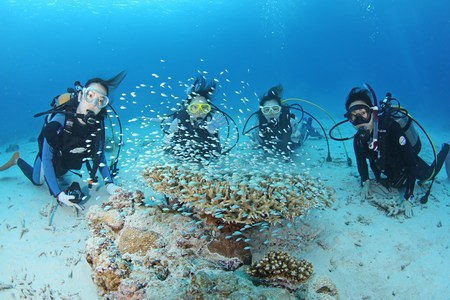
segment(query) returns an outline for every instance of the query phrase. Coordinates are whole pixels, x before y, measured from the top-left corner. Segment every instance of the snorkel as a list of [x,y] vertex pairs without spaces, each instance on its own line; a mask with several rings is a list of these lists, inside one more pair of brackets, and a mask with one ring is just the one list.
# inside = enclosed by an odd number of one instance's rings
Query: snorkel
[[372,142],[369,144],[369,148],[374,151],[378,151],[378,104],[375,92],[374,91],[371,86],[367,83],[363,84],[370,92],[371,93],[374,105],[372,108],[374,117],[373,120],[374,129]]

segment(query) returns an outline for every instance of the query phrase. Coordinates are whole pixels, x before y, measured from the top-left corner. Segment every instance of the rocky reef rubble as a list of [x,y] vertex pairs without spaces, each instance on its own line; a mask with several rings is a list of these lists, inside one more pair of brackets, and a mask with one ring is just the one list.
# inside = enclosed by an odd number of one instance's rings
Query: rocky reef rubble
[[86,217],[91,234],[86,246],[86,258],[92,269],[92,277],[98,288],[98,295],[105,299],[253,299],[289,299],[298,298],[297,291],[303,295],[311,292],[311,288],[302,285],[301,281],[291,283],[288,290],[285,286],[273,287],[264,285],[256,286],[251,275],[246,271],[251,261],[251,253],[234,240],[228,239],[218,230],[216,225],[198,217],[164,210],[160,207],[144,205],[142,192],[123,192],[110,197],[109,201],[100,206],[91,206]]

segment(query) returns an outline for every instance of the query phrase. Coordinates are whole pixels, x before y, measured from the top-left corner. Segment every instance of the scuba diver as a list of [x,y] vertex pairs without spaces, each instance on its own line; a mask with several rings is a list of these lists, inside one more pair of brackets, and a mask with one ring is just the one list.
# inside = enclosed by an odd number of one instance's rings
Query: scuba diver
[[[333,138],[331,133],[334,128],[348,120],[357,131],[354,137],[354,150],[357,162],[358,171],[361,178],[361,198],[366,199],[371,193],[367,159],[378,183],[390,190],[391,187],[398,188],[405,187],[405,192],[398,207],[388,213],[388,215],[394,215],[403,211],[408,218],[413,216],[412,205],[414,198],[414,191],[415,181],[418,180],[422,183],[432,180],[427,193],[419,200],[422,204],[426,203],[433,183],[436,176],[442,167],[450,149],[449,143],[444,143],[439,153],[435,155],[435,159],[431,166],[418,156],[421,149],[421,141],[412,123],[413,121],[426,133],[417,121],[412,118],[405,109],[401,108],[397,100],[395,100],[389,92],[378,108],[375,94],[370,86],[366,84],[366,88],[360,88],[356,87],[351,90],[346,100],[345,107],[347,112],[344,116],[348,119],[339,123],[330,129],[330,136],[335,140],[344,140]],[[399,105],[393,105],[394,101]]]
[[162,129],[165,134],[163,141],[165,150],[171,152],[175,158],[185,161],[194,162],[205,162],[224,154],[228,152],[237,144],[237,139],[233,147],[224,150],[219,138],[219,130],[231,121],[234,123],[237,131],[237,126],[232,118],[212,103],[212,95],[215,89],[215,81],[207,82],[203,76],[198,76],[191,87],[187,90],[187,97],[183,102],[179,111],[164,118],[161,124]]
[[251,115],[249,119],[257,113],[257,125],[246,132],[244,127],[244,135],[254,129],[251,136],[252,141],[262,148],[268,153],[273,154],[281,154],[284,160],[289,160],[290,154],[304,143],[308,137],[322,138],[322,136],[317,130],[312,127],[312,117],[302,121],[303,116],[299,121],[290,109],[297,109],[304,113],[303,109],[296,108],[295,105],[288,106],[283,104],[281,97],[282,97],[283,87],[279,85],[269,89],[269,91],[260,98],[259,106],[259,110]]
[[[49,115],[38,138],[39,151],[35,160],[33,167],[17,156],[16,163],[28,179],[35,185],[42,185],[45,179],[51,193],[57,200],[59,204],[63,203],[78,209],[85,209],[78,203],[83,200],[84,196],[78,183],[74,182],[65,190],[60,188],[57,179],[71,170],[80,170],[84,161],[89,171],[89,187],[98,180],[96,174],[99,169],[104,180],[107,192],[111,195],[121,190],[114,182],[107,164],[105,153],[105,128],[104,119],[107,115],[106,108],[110,102],[108,95],[111,88],[116,88],[122,81],[126,75],[124,70],[109,80],[98,78],[93,78],[87,81],[84,87],[77,81],[74,89],[68,89],[68,93],[55,97],[52,103],[53,109],[36,115],[36,116]],[[62,95],[68,98],[61,104]]]

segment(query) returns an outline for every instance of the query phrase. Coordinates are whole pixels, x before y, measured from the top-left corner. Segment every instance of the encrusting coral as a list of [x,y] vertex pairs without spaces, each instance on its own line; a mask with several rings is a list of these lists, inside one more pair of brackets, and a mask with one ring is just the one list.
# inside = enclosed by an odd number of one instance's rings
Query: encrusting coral
[[119,238],[117,248],[122,253],[134,253],[145,254],[148,250],[156,247],[155,244],[159,236],[157,233],[150,230],[143,231],[137,228],[131,227],[127,227],[122,230]]
[[247,273],[256,278],[260,282],[266,285],[281,286],[294,291],[298,285],[309,279],[313,272],[313,267],[311,263],[305,260],[298,260],[290,257],[287,253],[280,251],[275,252],[271,250],[265,257],[258,262],[253,264],[247,269]]
[[321,182],[304,174],[288,174],[280,172],[262,173],[249,173],[239,172],[231,173],[218,168],[212,170],[204,169],[198,170],[194,168],[180,164],[168,164],[151,166],[143,172],[143,176],[148,182],[151,188],[166,195],[190,208],[196,213],[210,215],[227,223],[252,224],[264,221],[274,225],[284,219],[291,219],[304,214],[310,209],[322,205],[329,205],[333,199],[332,191]]

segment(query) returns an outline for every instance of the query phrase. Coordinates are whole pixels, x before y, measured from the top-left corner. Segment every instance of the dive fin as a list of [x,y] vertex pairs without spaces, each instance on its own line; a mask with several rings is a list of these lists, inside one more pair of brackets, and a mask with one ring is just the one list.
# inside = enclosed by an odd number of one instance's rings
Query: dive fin
[[448,154],[445,161],[446,172],[447,174],[448,180],[450,180],[450,154]]
[[8,162],[1,166],[0,167],[0,171],[3,171],[8,169],[12,166],[17,164],[17,161],[19,157],[19,152],[15,152]]

